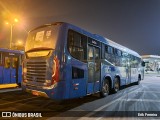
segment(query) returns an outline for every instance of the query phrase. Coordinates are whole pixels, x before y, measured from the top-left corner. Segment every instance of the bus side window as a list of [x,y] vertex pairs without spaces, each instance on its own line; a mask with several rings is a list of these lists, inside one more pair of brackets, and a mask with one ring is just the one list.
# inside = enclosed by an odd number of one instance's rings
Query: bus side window
[[135,68],[136,67],[135,64],[136,61],[134,56],[132,54],[131,56],[131,60],[130,58],[131,62],[130,60],[131,68]]
[[100,58],[100,53],[98,52],[100,52],[99,49],[100,48],[95,48],[95,60],[99,60]]
[[17,68],[18,64],[18,58],[14,57],[16,58],[12,58],[12,66],[13,68]]
[[87,42],[86,44],[87,38],[87,37],[79,33],[75,32],[71,30],[69,30],[68,37],[68,48],[71,55],[75,58],[81,61],[87,60],[86,59],[87,57],[84,53],[86,52],[86,48]]
[[72,79],[75,79],[84,78],[84,70],[74,67],[72,67]]
[[128,53],[124,52],[122,52],[122,62],[121,60],[122,64],[121,62],[122,67],[126,67],[128,63]]
[[93,60],[94,59],[93,56],[94,58],[93,53],[93,48],[92,47],[88,47],[88,60]]
[[111,63],[115,65],[115,61],[114,48],[110,46],[105,46],[105,58]]
[[115,65],[117,66],[121,66],[121,60],[122,52],[119,50],[115,48]]
[[3,62],[5,62],[5,66],[3,67],[7,68],[11,68],[10,67],[11,62],[9,57],[5,57],[5,61]]

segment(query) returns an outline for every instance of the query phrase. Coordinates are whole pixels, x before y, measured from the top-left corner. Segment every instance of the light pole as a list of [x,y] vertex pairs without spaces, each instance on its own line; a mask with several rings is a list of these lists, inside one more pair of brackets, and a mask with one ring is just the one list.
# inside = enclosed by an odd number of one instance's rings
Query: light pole
[[14,23],[15,22],[18,22],[18,18],[17,20],[15,17],[14,22],[10,22],[11,23],[7,22],[5,23],[8,25],[10,25],[10,50],[12,47],[12,42],[13,36],[12,38],[13,34],[13,29]]
[[10,25],[11,30],[9,31],[11,31],[10,36],[10,50],[12,47],[12,32],[13,28],[12,30],[13,26],[14,25]]

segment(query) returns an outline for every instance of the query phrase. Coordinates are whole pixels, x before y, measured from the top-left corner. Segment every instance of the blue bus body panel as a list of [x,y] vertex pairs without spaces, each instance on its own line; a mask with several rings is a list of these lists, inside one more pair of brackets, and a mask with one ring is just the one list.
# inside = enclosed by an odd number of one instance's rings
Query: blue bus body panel
[[94,93],[94,83],[88,83],[87,87],[87,91],[89,95],[90,94]]
[[[21,83],[22,77],[22,66],[18,64],[19,65],[17,69],[18,69],[17,71],[15,67],[14,69],[12,65],[12,62],[8,68],[5,68],[4,64],[5,66],[5,63],[4,58],[6,57],[10,58],[14,58],[14,57],[19,59],[19,55],[23,55],[25,53],[22,51],[16,50],[12,50],[0,48],[0,51],[2,55],[3,59],[3,65],[1,62],[0,71],[0,84],[8,84],[17,83]],[[11,60],[10,62],[14,61],[11,59],[10,59]],[[18,79],[17,77],[18,74]]]
[[[66,93],[66,89],[65,85],[66,87],[66,82],[65,81],[62,81],[58,82],[57,86],[53,89],[49,91],[47,90],[45,90],[45,92],[48,91],[47,93],[51,98],[56,99],[64,99],[64,97]],[[40,91],[41,91],[41,90],[40,89]]]
[[16,69],[12,68],[11,69],[11,82],[9,83],[16,83]]
[[100,82],[98,81],[99,82],[95,82],[94,85],[94,92],[99,91],[100,91]]
[[[69,98],[73,98],[85,96],[87,94],[86,92],[86,88],[87,86],[86,81],[88,80],[87,75],[87,64],[84,64],[84,63],[77,60],[73,58],[72,58],[70,62],[71,62],[70,67],[72,69],[68,69],[68,73],[71,73],[67,75],[71,77],[69,78],[70,90],[70,94]],[[72,78],[74,73],[71,72],[73,72],[73,68],[76,68],[82,70],[84,72],[84,76],[81,78]]]
[[72,81],[70,89],[70,98],[72,98],[81,97],[86,95],[86,80],[84,79],[74,79],[76,80],[72,80]]
[[101,64],[101,71],[102,69],[101,74],[101,87],[99,88],[102,88],[102,83],[105,79],[105,77],[110,77],[111,81],[111,88],[113,88],[113,82],[115,81],[113,81],[115,74],[116,73],[112,73],[110,69],[110,66],[109,65]]
[[22,79],[22,67],[18,67],[18,83],[21,83]]
[[7,84],[11,83],[11,75],[10,68],[4,68],[3,71],[3,84]]

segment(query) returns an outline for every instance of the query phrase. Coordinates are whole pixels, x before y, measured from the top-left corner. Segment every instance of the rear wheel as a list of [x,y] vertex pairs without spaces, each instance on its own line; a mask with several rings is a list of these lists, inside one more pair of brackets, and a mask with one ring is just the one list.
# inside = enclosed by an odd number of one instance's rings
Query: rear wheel
[[118,78],[116,77],[115,76],[114,85],[113,92],[116,93],[119,91],[120,87],[120,83]]
[[109,95],[110,88],[109,83],[109,82],[110,81],[106,80],[103,82],[103,86],[101,91],[100,94],[101,97],[105,97]]

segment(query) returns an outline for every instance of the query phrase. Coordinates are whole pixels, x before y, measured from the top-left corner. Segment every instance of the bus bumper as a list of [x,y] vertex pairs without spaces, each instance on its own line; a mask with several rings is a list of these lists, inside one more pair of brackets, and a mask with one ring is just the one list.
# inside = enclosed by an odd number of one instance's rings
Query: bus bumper
[[25,91],[32,94],[38,96],[40,96],[48,98],[50,97],[44,92],[30,89],[26,88],[26,90]]

